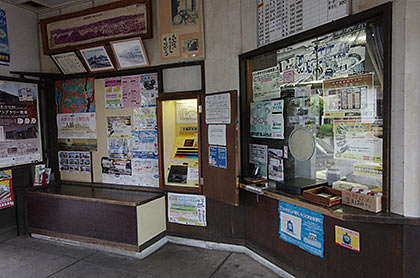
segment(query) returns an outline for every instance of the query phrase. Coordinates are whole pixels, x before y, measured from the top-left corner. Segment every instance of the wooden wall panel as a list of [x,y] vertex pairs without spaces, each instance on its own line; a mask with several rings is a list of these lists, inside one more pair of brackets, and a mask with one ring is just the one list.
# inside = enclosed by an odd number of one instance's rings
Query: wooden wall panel
[[420,258],[419,254],[420,246],[420,239],[419,241],[420,233],[420,226],[406,225],[404,228],[404,250],[403,254],[404,258],[404,265],[403,263],[404,271],[404,278],[416,278],[420,277]]
[[[325,269],[328,269],[328,277],[333,277],[352,278],[356,276],[363,277],[381,277],[383,278],[402,277],[403,270],[402,267],[403,263],[402,259],[403,249],[403,229],[401,225],[373,224],[347,221],[343,222],[325,216],[324,229],[325,227]],[[335,243],[335,225],[337,225],[354,230],[360,233],[360,243],[361,245],[360,252],[355,252],[340,246]]]
[[167,222],[167,230],[169,234],[196,239],[237,243],[241,243],[244,236],[244,226],[243,211],[242,209],[210,198],[206,198],[207,216],[207,227],[200,227],[184,225]]
[[126,206],[79,200],[73,200],[48,196],[43,196],[42,194],[28,192],[27,197],[28,221],[29,228],[45,230],[66,234],[70,234],[102,240],[133,245],[137,245],[137,219],[135,206]]
[[[295,246],[280,239],[279,232],[279,228],[278,201],[260,195],[258,202],[255,194],[241,191],[240,197],[241,207],[243,204],[245,212],[244,216],[245,222],[245,240],[275,258],[275,263],[285,270],[299,277],[321,277],[323,259],[315,256]],[[305,271],[310,269],[310,276],[306,276]]]
[[[317,257],[295,246],[280,239],[279,232],[279,226],[278,201],[260,195],[258,202],[255,194],[247,192],[241,192],[241,207],[243,204],[245,211],[245,240],[273,257],[273,262],[298,277],[338,277],[342,278],[365,277],[403,277],[403,248],[403,225],[377,224],[372,224],[348,221],[344,222],[328,217],[324,218],[325,243],[324,248],[324,258]],[[355,252],[335,244],[335,224],[360,232],[361,244],[361,252]],[[409,265],[416,264],[411,260],[406,260]],[[418,249],[413,248],[416,253]]]

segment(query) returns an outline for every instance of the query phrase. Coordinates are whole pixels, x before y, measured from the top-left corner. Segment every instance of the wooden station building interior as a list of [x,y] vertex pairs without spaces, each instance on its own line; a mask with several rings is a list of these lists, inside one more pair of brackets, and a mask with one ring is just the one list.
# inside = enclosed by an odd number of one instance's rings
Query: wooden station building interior
[[[40,159],[22,164],[10,159],[13,154],[0,158],[3,172],[11,168],[14,206],[0,210],[0,229],[14,228],[19,236],[38,235],[140,252],[169,236],[244,247],[296,277],[420,277],[420,221],[420,127],[418,74],[420,70],[419,2],[408,0],[383,1],[377,0],[315,1],[321,3],[334,2],[337,6],[325,8],[331,11],[344,5],[339,14],[325,17],[315,4],[297,7],[287,15],[303,10],[303,24],[297,18],[286,34],[271,32],[276,24],[286,25],[287,18],[263,16],[270,6],[281,2],[308,3],[313,1],[222,0],[191,0],[55,1],[22,1],[0,0],[0,8],[6,12],[10,62],[0,67],[0,83],[22,83],[34,85],[37,89],[40,149]],[[146,18],[144,32],[60,46],[51,43],[52,29],[67,24],[77,25],[77,18],[103,13],[124,12],[121,7],[143,6]],[[63,128],[57,125],[64,115],[60,109],[77,112],[94,112],[96,134],[93,139],[83,140],[79,149],[77,139],[63,139]],[[117,56],[117,44],[131,41],[140,42],[146,62],[141,66],[126,67]],[[91,99],[76,103],[61,103],[65,88],[76,88],[75,83],[82,83],[82,95],[92,91]],[[104,50],[111,62],[111,68],[95,69],[86,55],[94,47]],[[181,219],[176,201],[180,197],[200,200],[191,213],[199,220]],[[58,58],[64,53],[72,53],[83,67],[83,71],[68,74]],[[137,80],[132,95],[110,101],[110,92],[128,80]],[[49,184],[33,186],[39,163],[51,169]],[[136,123],[140,108],[147,107],[156,116]],[[71,165],[67,156],[76,154],[81,164],[83,153],[87,153],[87,165]],[[128,125],[133,135],[130,139],[110,133],[126,133]],[[309,14],[319,17],[313,25],[306,23]],[[144,140],[142,126],[149,137],[153,133],[155,142]],[[131,141],[131,149],[115,146]],[[321,223],[303,224],[320,216]],[[353,244],[346,240],[350,233]],[[295,220],[295,228],[287,226]]]

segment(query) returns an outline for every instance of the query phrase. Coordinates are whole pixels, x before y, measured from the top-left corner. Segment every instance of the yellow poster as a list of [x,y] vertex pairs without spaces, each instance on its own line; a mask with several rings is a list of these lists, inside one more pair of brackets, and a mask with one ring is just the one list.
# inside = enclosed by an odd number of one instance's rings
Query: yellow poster
[[357,175],[371,176],[378,177],[382,177],[383,171],[383,170],[382,166],[369,165],[359,164],[354,164],[354,174]]
[[6,170],[0,171],[0,209],[10,207],[14,205],[14,198],[12,188],[12,172],[9,168],[9,170]]
[[360,237],[359,232],[358,232],[345,228],[335,225],[335,238],[336,244],[340,245],[346,248],[350,249],[354,251],[360,252]]

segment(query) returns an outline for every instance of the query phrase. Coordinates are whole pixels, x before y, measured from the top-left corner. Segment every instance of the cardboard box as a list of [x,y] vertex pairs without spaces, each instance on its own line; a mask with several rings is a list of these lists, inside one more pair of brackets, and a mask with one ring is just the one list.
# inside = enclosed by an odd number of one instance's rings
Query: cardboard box
[[373,196],[352,192],[349,190],[343,190],[342,193],[342,204],[343,204],[355,207],[372,212],[376,213],[382,211],[382,196],[375,195]]

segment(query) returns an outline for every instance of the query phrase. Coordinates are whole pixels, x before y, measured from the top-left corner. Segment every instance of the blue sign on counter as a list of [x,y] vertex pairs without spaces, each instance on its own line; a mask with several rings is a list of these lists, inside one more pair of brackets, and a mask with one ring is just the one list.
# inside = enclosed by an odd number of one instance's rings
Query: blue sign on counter
[[301,248],[319,257],[324,257],[324,228],[323,230],[324,217],[322,214],[294,205],[279,200],[279,208],[278,208],[280,219],[280,225],[279,230],[280,238]]

